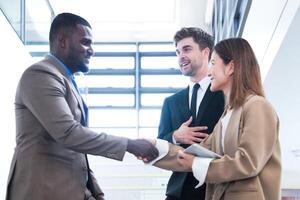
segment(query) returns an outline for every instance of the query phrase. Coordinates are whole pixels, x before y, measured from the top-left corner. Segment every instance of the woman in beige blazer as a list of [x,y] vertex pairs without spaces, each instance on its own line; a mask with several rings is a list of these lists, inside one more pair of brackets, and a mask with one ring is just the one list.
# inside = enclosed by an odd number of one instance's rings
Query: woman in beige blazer
[[211,61],[212,65],[209,74],[212,80],[210,90],[215,91],[222,90],[226,99],[226,105],[225,110],[221,118],[217,124],[212,134],[201,143],[201,145],[221,155],[220,159],[213,159],[201,158],[182,152],[180,147],[169,144],[169,152],[164,158],[155,163],[155,166],[170,170],[191,171],[201,184],[205,181],[207,183],[206,200],[280,200],[280,194],[281,167],[280,148],[278,137],[279,127],[279,121],[276,113],[269,102],[265,99],[261,81],[259,65],[252,49],[246,40],[239,38],[232,38],[220,42],[215,46]]

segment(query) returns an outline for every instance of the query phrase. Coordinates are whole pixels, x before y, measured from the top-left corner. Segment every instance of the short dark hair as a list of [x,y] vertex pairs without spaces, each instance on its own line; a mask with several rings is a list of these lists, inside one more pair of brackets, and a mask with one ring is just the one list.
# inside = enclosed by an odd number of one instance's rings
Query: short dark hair
[[77,15],[70,13],[60,13],[62,14],[58,14],[53,20],[50,28],[49,39],[50,44],[52,43],[57,35],[58,32],[62,29],[70,29],[75,28],[78,24],[90,27],[91,29],[91,25],[88,22],[88,21],[81,17]]
[[181,40],[185,38],[192,37],[195,43],[196,42],[198,44],[200,49],[202,50],[205,48],[209,48],[210,50],[210,54],[211,54],[213,46],[214,46],[214,40],[212,36],[200,28],[194,27],[184,27],[177,31],[174,37],[175,46],[177,46],[177,43]]

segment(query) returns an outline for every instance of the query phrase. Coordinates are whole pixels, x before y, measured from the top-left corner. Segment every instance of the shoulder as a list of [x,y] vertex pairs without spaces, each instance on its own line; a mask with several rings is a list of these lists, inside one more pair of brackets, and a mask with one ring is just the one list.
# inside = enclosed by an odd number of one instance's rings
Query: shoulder
[[175,101],[179,99],[181,99],[187,97],[189,89],[188,91],[188,87],[183,89],[182,89],[175,93],[165,98],[167,99],[164,100],[169,101]]
[[31,65],[26,71],[31,71],[42,72],[55,74],[59,75],[61,74],[59,70],[58,69],[59,66],[52,60],[48,58],[47,58],[42,59],[42,60]]
[[265,107],[265,106],[269,107],[273,107],[272,106],[265,97],[256,95],[249,95],[251,96],[247,97],[243,107],[245,108],[249,108],[254,107],[261,105]]
[[250,95],[246,100],[243,106],[243,109],[245,113],[258,113],[256,114],[264,113],[268,113],[272,115],[276,115],[275,109],[273,107],[269,101],[264,97],[256,95]]
[[26,69],[22,75],[19,84],[23,87],[34,89],[43,88],[47,87],[51,85],[55,87],[59,87],[63,86],[64,87],[67,81],[66,82],[66,77],[59,71],[57,66],[56,66],[47,59],[43,59],[43,60],[33,64]]
[[60,80],[64,79],[64,75],[62,74],[58,68],[60,66],[57,66],[55,62],[48,58],[45,58],[40,61],[33,64],[26,69],[23,74],[22,78],[30,78],[30,79],[46,77],[52,77],[56,79]]

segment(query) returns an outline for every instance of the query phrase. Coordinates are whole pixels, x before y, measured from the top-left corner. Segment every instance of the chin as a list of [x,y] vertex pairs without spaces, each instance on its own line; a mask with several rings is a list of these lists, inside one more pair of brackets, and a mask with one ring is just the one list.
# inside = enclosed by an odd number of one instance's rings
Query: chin
[[79,71],[80,71],[84,73],[88,72],[89,70],[89,66],[87,65],[82,65],[79,67]]
[[219,91],[221,90],[217,88],[212,84],[211,83],[210,90],[213,92]]

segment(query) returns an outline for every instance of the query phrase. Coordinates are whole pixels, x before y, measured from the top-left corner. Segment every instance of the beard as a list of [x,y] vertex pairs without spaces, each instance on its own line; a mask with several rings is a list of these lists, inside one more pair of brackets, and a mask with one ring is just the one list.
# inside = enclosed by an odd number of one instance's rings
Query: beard
[[71,66],[74,70],[74,71],[78,72],[79,71],[85,73],[89,71],[89,64],[88,59],[82,56],[81,54],[77,53],[76,49],[71,47],[69,53],[69,60],[71,64]]
[[77,68],[78,66],[78,70],[84,73],[88,72],[89,71],[89,67],[88,64],[86,64],[83,62],[79,63],[78,62]]
[[184,76],[189,76],[190,77],[195,75],[196,74],[196,70],[194,66],[190,64],[191,66],[189,68],[185,69],[181,68],[181,71]]

